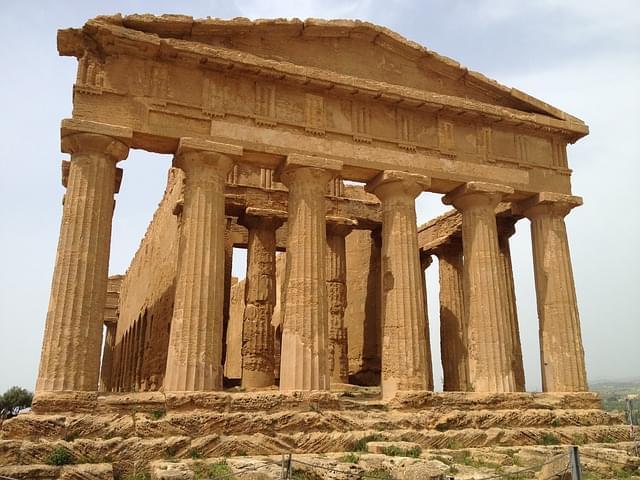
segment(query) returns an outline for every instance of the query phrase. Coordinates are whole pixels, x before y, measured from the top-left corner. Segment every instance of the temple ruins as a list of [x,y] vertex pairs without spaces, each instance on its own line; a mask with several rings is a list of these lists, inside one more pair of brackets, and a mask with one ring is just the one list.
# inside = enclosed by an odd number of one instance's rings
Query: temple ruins
[[[583,200],[572,192],[567,147],[589,133],[584,122],[517,89],[509,88],[379,26],[360,21],[207,19],[173,16],[130,15],[94,18],[81,28],[58,31],[58,53],[78,58],[72,117],[62,120],[62,183],[67,189],[33,409],[35,414],[138,410],[252,412],[249,397],[262,399],[253,411],[296,410],[311,398],[328,409],[345,410],[343,392],[354,386],[379,387],[370,398],[396,409],[427,412],[431,405],[455,409],[462,418],[471,418],[476,409],[535,409],[547,401],[549,409],[599,411],[598,400],[588,389],[565,216]],[[165,192],[127,272],[108,276],[112,216],[121,182],[128,189],[126,158],[132,148],[173,155]],[[543,393],[526,393],[509,239],[517,221],[530,223],[537,306]],[[425,270],[439,278],[441,359],[432,358],[425,278]],[[452,210],[420,227],[416,223],[415,198],[424,192],[439,196]],[[353,439],[357,424],[310,447],[299,439],[278,439],[299,450],[340,451]],[[622,428],[602,415],[589,422],[588,439],[621,434]],[[248,451],[279,452],[280,447],[251,438],[215,451],[233,454],[240,444]],[[246,279],[239,282],[231,276],[233,248],[247,248]],[[434,393],[433,363],[442,362],[445,392]],[[427,446],[449,434],[440,428],[417,440]],[[511,434],[512,444],[527,443],[531,436]]]

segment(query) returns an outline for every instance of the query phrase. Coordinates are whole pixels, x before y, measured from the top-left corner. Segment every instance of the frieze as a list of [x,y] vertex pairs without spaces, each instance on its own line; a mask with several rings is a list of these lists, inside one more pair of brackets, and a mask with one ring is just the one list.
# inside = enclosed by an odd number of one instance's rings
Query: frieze
[[[352,94],[330,89],[321,94],[316,84],[277,87],[274,79],[263,80],[247,75],[241,76],[128,57],[112,58],[102,65],[103,73],[95,76],[96,68],[88,69],[89,58],[82,57],[77,78],[83,82],[97,78],[104,84],[105,74],[110,88],[103,88],[101,92],[132,97],[150,97],[145,122],[148,126],[177,135],[186,128],[200,135],[208,135],[208,122],[213,118],[223,118],[232,123],[254,120],[255,125],[272,128],[299,129],[310,135],[348,136],[356,143],[368,143],[411,152],[422,152],[479,163],[516,165],[520,168],[543,167],[566,173],[566,144],[563,139],[536,131],[526,135],[507,126],[488,126],[482,116],[445,115],[430,108],[408,108],[360,98],[354,99]],[[87,93],[76,85],[76,106],[82,105],[81,95]],[[172,89],[173,82],[189,80],[189,87]],[[94,102],[89,102],[83,113],[92,116]],[[131,70],[144,71],[144,75],[131,75]],[[100,121],[108,121],[103,111]]]

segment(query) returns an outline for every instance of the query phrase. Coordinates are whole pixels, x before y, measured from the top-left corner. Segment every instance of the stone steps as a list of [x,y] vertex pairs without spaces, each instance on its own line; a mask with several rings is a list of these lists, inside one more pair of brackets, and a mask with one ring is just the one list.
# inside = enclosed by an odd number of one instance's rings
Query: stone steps
[[300,432],[268,435],[261,433],[238,435],[221,435],[215,434],[197,437],[173,436],[148,438],[140,437],[116,437],[108,439],[44,440],[39,441],[19,440],[0,440],[0,465],[25,465],[46,462],[47,458],[56,447],[61,446],[70,451],[74,458],[88,460],[84,463],[135,462],[167,458],[189,458],[193,456],[224,456],[277,454],[282,452],[307,453],[346,452],[355,450],[357,442],[365,438],[386,441],[406,441],[418,443],[422,448],[455,449],[472,447],[559,444],[584,444],[600,442],[616,442],[628,439],[629,433],[627,426],[613,426],[565,427],[551,428],[515,428],[465,429],[440,432],[433,430],[395,430],[387,431],[359,430],[344,432]]
[[477,447],[565,444],[625,441],[629,433],[621,415],[607,413],[601,410],[598,396],[590,393],[558,394],[486,394],[447,392],[403,393],[387,403],[375,398],[375,391],[354,389],[342,392],[282,393],[275,391],[253,392],[213,392],[178,395],[155,393],[110,395],[103,397],[82,394],[82,398],[58,396],[51,399],[41,396],[34,406],[34,411],[3,422],[0,428],[0,465],[18,467],[28,473],[13,478],[66,478],[63,469],[40,468],[55,450],[62,448],[70,453],[76,464],[112,464],[115,475],[147,467],[152,461],[250,455],[272,455],[284,452],[315,454],[354,451],[366,440],[415,442],[424,449],[462,449]]
[[472,411],[432,409],[414,413],[399,411],[322,411],[262,413],[215,413],[205,411],[188,413],[139,413],[100,415],[22,415],[3,423],[0,438],[25,439],[45,438],[50,439],[104,438],[136,436],[142,438],[188,435],[193,437],[213,434],[228,435],[244,434],[248,431],[269,435],[279,433],[348,431],[369,429],[378,431],[395,430],[434,430],[441,431],[474,428],[479,429],[496,428],[551,427],[619,425],[624,423],[623,416],[609,414],[601,410],[588,409],[580,410],[480,410]]

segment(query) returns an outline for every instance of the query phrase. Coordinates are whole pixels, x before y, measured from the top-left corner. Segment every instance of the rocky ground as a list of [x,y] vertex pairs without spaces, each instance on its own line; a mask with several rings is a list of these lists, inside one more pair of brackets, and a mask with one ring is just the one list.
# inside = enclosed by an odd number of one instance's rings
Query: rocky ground
[[0,428],[0,476],[19,479],[146,480],[227,478],[282,479],[282,452],[292,455],[292,478],[297,479],[479,479],[498,474],[510,479],[552,478],[556,471],[566,471],[569,445],[579,445],[586,479],[639,478],[640,460],[622,414],[603,412],[596,394],[497,394],[423,393],[401,395],[389,402],[381,402],[370,389],[304,395],[273,392],[196,394],[184,399],[158,394],[109,395],[84,404],[82,413],[63,403],[34,405],[36,411],[4,422]]

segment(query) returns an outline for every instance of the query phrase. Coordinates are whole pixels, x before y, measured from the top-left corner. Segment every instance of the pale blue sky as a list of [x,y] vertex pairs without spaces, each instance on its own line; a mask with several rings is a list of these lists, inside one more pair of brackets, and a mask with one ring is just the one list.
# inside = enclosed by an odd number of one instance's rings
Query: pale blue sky
[[[71,88],[75,77],[76,59],[56,55],[56,29],[79,26],[96,14],[127,13],[179,13],[200,17],[284,17],[359,18],[383,25],[506,85],[514,86],[587,121],[592,133],[569,150],[574,192],[585,197],[585,205],[570,214],[568,222],[589,379],[640,377],[640,309],[638,305],[640,259],[639,194],[640,155],[639,140],[640,5],[637,1],[517,0],[439,1],[396,0],[376,1],[264,1],[256,0],[172,2],[164,1],[4,1],[0,4],[1,126],[0,159],[0,266],[0,392],[14,384],[34,388],[59,227],[63,189],[60,180],[59,122],[71,112]],[[126,170],[114,220],[111,273],[124,273],[162,193],[170,157],[135,151],[120,165]],[[528,221],[521,221],[511,243],[528,389],[540,388],[536,310]],[[430,318],[436,383],[441,379],[438,341],[437,266],[435,262],[428,272]],[[425,221],[443,211],[438,196],[424,193],[417,202],[419,221]],[[234,267],[235,275],[244,276],[243,256],[238,255]]]

